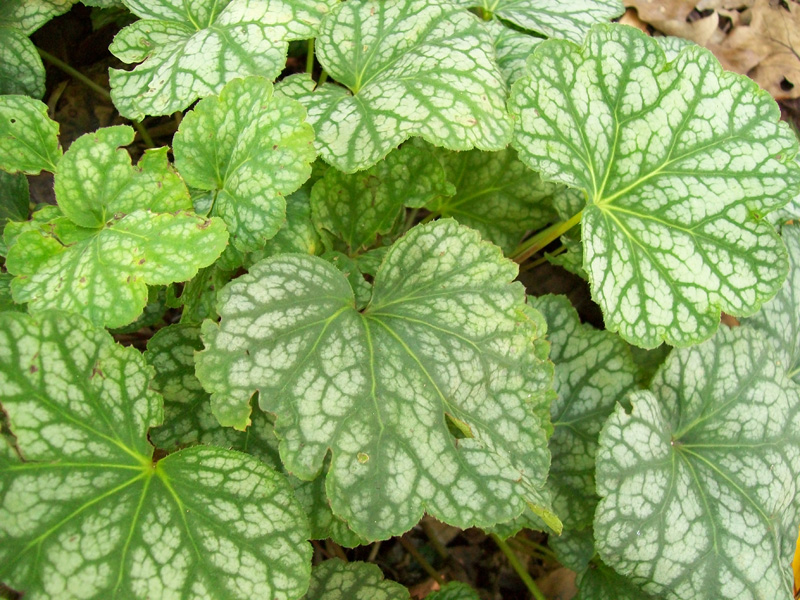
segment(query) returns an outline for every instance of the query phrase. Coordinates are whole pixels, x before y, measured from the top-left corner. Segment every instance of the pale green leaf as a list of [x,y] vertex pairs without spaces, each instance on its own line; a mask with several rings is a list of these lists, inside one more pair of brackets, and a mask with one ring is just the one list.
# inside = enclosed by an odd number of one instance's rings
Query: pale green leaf
[[233,80],[221,90],[220,95],[203,99],[184,118],[174,139],[175,164],[189,186],[214,193],[210,215],[222,217],[228,227],[233,245],[242,251],[255,250],[264,246],[265,241],[274,236],[283,223],[286,213],[285,196],[295,191],[308,179],[315,156],[312,127],[305,122],[305,108],[297,102],[286,98],[273,97],[271,82],[259,77]]
[[742,327],[720,330],[712,340],[693,348],[673,350],[653,381],[651,390],[630,394],[631,414],[619,406],[603,427],[597,459],[597,490],[602,499],[597,508],[594,526],[598,551],[605,562],[649,592],[673,599],[766,598],[792,598],[792,571],[789,567],[797,538],[800,449],[800,389],[787,378],[767,342],[757,331]]
[[526,63],[528,58],[538,44],[544,40],[515,30],[505,26],[497,20],[492,20],[484,23],[494,40],[497,62],[508,88],[520,78],[527,73]]
[[0,386],[4,390],[2,404],[25,461],[0,461],[0,580],[33,598],[142,598],[185,599],[298,598],[308,584],[310,553],[304,516],[284,478],[252,457],[221,448],[199,447],[181,451],[155,462],[146,430],[161,421],[161,397],[149,389],[150,370],[137,350],[116,345],[110,335],[72,314],[48,312],[33,318],[12,313],[0,314]]
[[491,36],[474,15],[449,3],[435,0],[353,0],[338,5],[322,23],[316,45],[319,62],[333,78],[347,88],[327,84],[300,97],[309,110],[309,121],[314,125],[320,154],[328,163],[344,172],[352,172],[372,166],[410,136],[420,136],[433,144],[456,150],[472,149],[499,150],[506,146],[510,137],[511,122],[505,109],[506,89],[495,61]]
[[322,250],[322,244],[312,220],[310,200],[310,186],[308,181],[304,186],[286,198],[286,220],[279,231],[268,241],[263,249],[249,253],[244,263],[249,266],[261,259],[283,253],[299,253],[315,255]]
[[455,185],[456,194],[442,195],[425,207],[442,216],[455,218],[458,222],[478,230],[483,238],[499,245],[507,255],[515,248],[527,231],[541,228],[552,220],[555,215],[548,202],[550,198],[560,186],[543,182],[538,173],[532,171],[517,159],[516,152],[511,149],[490,153],[477,150],[466,152],[434,151],[444,167],[449,181]]
[[467,584],[462,582],[450,581],[439,590],[433,592],[426,596],[426,600],[480,600],[479,594]]
[[109,330],[115,335],[136,332],[147,327],[153,327],[163,321],[167,309],[165,288],[161,286],[153,286],[148,288],[147,303],[142,312],[136,320],[127,325]]
[[319,230],[328,232],[344,242],[346,252],[352,256],[373,245],[378,237],[390,232],[402,215],[404,206],[421,207],[440,195],[452,195],[456,189],[448,182],[444,168],[429,151],[409,145],[391,153],[369,169],[350,175],[331,169],[313,185],[310,198],[313,221]]
[[274,80],[284,67],[289,41],[309,38],[315,35],[320,20],[329,10],[335,0],[196,0],[190,3],[179,0],[125,0],[126,6],[141,19],[120,31],[109,48],[124,63],[141,63],[131,71],[110,69],[111,94],[115,105],[124,117],[140,120],[146,115],[165,115],[185,108],[199,98],[220,93],[225,84],[235,79],[255,75]]
[[775,298],[764,305],[761,311],[751,318],[741,321],[746,325],[764,332],[774,348],[781,367],[795,383],[800,383],[800,225],[783,225],[781,232],[782,238],[788,250],[790,266],[788,278]]
[[0,25],[0,95],[13,94],[21,94],[39,98],[44,95],[45,87],[45,72],[44,67],[34,45],[26,35],[17,29]]
[[62,155],[58,139],[59,125],[48,117],[46,104],[29,97],[18,95],[0,96],[0,169],[13,173],[20,171],[27,174],[37,175],[44,169],[55,173],[57,164]]
[[26,312],[24,305],[18,304],[13,301],[11,290],[11,282],[13,277],[10,273],[0,272],[0,311],[13,311]]
[[[221,324],[206,321],[202,329],[206,350],[197,355],[197,374],[205,389],[212,392],[213,411],[223,424],[244,428],[250,419],[249,398],[258,390],[260,408],[277,415],[275,429],[281,440],[281,457],[287,469],[302,479],[312,479],[321,471],[326,453],[333,452],[326,488],[334,513],[345,519],[355,532],[369,539],[385,538],[407,531],[426,511],[440,520],[460,526],[486,526],[516,517],[528,503],[547,515],[542,488],[549,463],[544,427],[548,420],[551,367],[536,356],[535,341],[542,334],[528,315],[522,285],[510,283],[518,269],[494,246],[480,241],[477,233],[448,219],[413,228],[391,247],[375,277],[372,301],[362,312],[356,310],[352,288],[337,268],[320,258],[298,255],[281,255],[259,262],[220,292]],[[448,421],[469,435],[458,440],[449,432]]]
[[706,339],[717,329],[721,310],[736,316],[750,315],[778,291],[787,270],[785,251],[775,231],[761,216],[790,201],[800,183],[800,170],[792,159],[798,144],[786,124],[779,124],[779,109],[770,96],[745,77],[723,71],[713,55],[698,47],[685,48],[674,62],[667,64],[659,43],[632,27],[603,24],[592,29],[582,49],[569,42],[550,40],[539,45],[529,62],[530,75],[513,86],[510,111],[518,116],[514,142],[522,160],[547,177],[585,191],[589,195],[582,222],[585,268],[589,276],[593,296],[604,312],[606,327],[639,346],[654,347],[664,341],[681,347]]
[[549,484],[553,494],[553,509],[567,528],[580,529],[591,524],[598,499],[595,490],[595,457],[598,446],[598,437],[603,423],[626,393],[635,387],[637,370],[625,342],[610,332],[597,330],[587,324],[581,324],[578,314],[565,296],[545,296],[538,298],[530,298],[531,305],[541,312],[547,321],[548,339],[551,343],[550,358],[555,365],[554,386],[558,396],[551,406],[551,418],[555,430],[549,441],[552,457]]
[[6,26],[18,29],[27,35],[31,34],[51,19],[68,11],[77,0],[4,0],[0,5],[0,26]]
[[621,0],[456,0],[457,4],[467,7],[479,7],[495,16],[511,22],[525,29],[533,31],[551,38],[564,39],[576,42],[582,42],[590,27],[597,23],[608,22],[621,15],[625,9]]
[[383,574],[378,566],[370,563],[358,562],[347,563],[339,559],[334,558],[326,561],[314,567],[308,592],[302,600],[409,600],[409,591],[401,584],[383,579]]

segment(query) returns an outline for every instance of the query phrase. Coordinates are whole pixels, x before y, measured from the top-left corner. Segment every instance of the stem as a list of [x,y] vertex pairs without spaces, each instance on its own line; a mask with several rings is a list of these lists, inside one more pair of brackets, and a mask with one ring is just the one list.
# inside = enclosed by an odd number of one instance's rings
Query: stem
[[528,572],[508,545],[493,532],[490,536],[506,557],[512,567],[522,580],[532,595],[537,600],[547,600],[535,583]]
[[367,559],[367,562],[374,562],[378,554],[382,544],[382,541],[378,540],[379,541],[374,542],[371,548],[370,553]]
[[447,560],[449,555],[445,547],[439,539],[429,521],[422,519],[420,525],[428,538],[433,548],[442,559]]
[[306,71],[309,75],[313,74],[314,62],[315,46],[315,42],[314,38],[308,39],[308,49],[306,63]]
[[[104,98],[111,101],[111,97],[110,92],[90,79],[67,63],[42,49],[37,47],[37,51],[42,58],[51,64],[80,82],[90,89]],[[147,147],[155,147],[155,143],[146,128],[138,121],[131,120],[134,127]]]
[[544,256],[532,261],[527,263],[519,268],[520,272],[523,272],[531,270],[543,264],[548,261],[548,259],[559,255],[566,251],[567,247],[562,245],[551,253],[550,252],[548,257]]
[[547,547],[524,537],[514,537],[513,540],[523,546],[526,546],[542,554],[552,560],[558,561],[555,554]]
[[317,87],[321,86],[327,80],[328,76],[327,72],[323,69],[320,75],[318,82]]
[[423,225],[427,223],[440,216],[440,213],[436,212],[431,212],[422,219],[419,224]]
[[444,580],[437,570],[436,571],[412,543],[403,536],[397,538],[400,543],[418,563],[435,581],[441,585],[444,585]]
[[522,243],[518,247],[511,255],[512,259],[520,263],[544,248],[556,239],[568,231],[580,222],[582,217],[582,210],[566,221],[556,223],[538,233]]

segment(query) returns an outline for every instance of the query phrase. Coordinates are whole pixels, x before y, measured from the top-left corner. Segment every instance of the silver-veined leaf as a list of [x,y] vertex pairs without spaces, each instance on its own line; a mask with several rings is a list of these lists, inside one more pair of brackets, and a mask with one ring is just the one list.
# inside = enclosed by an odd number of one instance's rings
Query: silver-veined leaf
[[15,28],[27,35],[31,34],[53,18],[67,12],[78,0],[4,0],[0,5],[0,26],[6,26]]
[[307,182],[304,186],[286,198],[286,219],[281,228],[266,244],[263,249],[248,253],[245,258],[245,266],[249,266],[261,259],[271,256],[284,253],[299,253],[315,255],[323,250],[323,245],[312,220],[310,197],[311,184]]
[[214,194],[210,215],[221,217],[227,225],[233,245],[241,251],[251,251],[263,247],[266,241],[276,234],[286,217],[286,196],[294,192],[308,179],[315,156],[312,127],[305,122],[305,108],[297,102],[283,97],[273,97],[272,83],[260,77],[233,80],[222,89],[219,96],[202,99],[183,119],[174,140],[175,165],[189,186],[201,190],[210,190]]
[[496,52],[498,65],[509,89],[518,79],[527,74],[526,62],[536,45],[544,40],[537,37],[520,32],[505,26],[495,19],[484,23],[493,38]]
[[0,169],[13,173],[20,171],[27,174],[35,175],[44,170],[54,172],[61,156],[61,150],[58,138],[59,124],[49,118],[47,105],[30,97],[18,95],[0,96]]
[[26,35],[17,29],[3,26],[0,22],[0,95],[19,94],[40,98],[44,95],[45,87],[45,74],[44,67],[34,45]]
[[477,233],[446,219],[414,228],[391,247],[375,277],[371,302],[363,311],[357,311],[353,291],[344,275],[328,262],[312,256],[281,255],[259,262],[220,292],[221,324],[206,321],[202,327],[206,350],[197,355],[197,374],[205,389],[211,392],[213,411],[223,424],[245,428],[250,418],[249,398],[258,390],[260,408],[275,414],[281,457],[287,469],[304,480],[318,476],[327,452],[333,452],[326,488],[334,513],[345,519],[356,533],[373,540],[400,534],[417,522],[425,511],[441,520],[461,527],[486,526],[517,517],[527,504],[556,527],[542,489],[549,462],[545,433],[549,418],[550,365],[537,357],[538,330],[520,284],[510,284],[518,269],[493,245],[481,242]]
[[305,519],[285,478],[259,461],[241,453],[214,447],[198,447],[180,451],[155,462],[146,430],[162,421],[162,398],[148,387],[150,370],[137,350],[116,345],[109,334],[73,314],[47,312],[34,318],[14,313],[0,314],[0,386],[3,390],[2,405],[22,456],[0,461],[0,580],[33,598],[90,598],[237,599],[261,596],[291,600],[303,593],[308,582],[310,554]]
[[323,562],[314,567],[308,592],[302,600],[410,600],[409,591],[401,584],[384,579],[383,574],[378,566],[374,564],[361,562],[353,562],[347,563],[339,559],[335,558]]
[[163,115],[184,109],[199,98],[219,93],[225,84],[234,79],[257,74],[273,81],[285,66],[289,41],[313,37],[323,15],[329,11],[335,0],[194,0],[190,3],[179,0],[125,0],[126,6],[141,19],[120,31],[109,48],[112,53],[125,63],[141,63],[130,71],[110,69],[111,94],[115,105],[123,116],[139,120],[146,115]]
[[720,311],[739,316],[753,313],[780,288],[787,269],[785,250],[770,224],[760,217],[790,200],[800,182],[800,171],[792,159],[798,144],[789,128],[779,122],[779,109],[769,95],[744,76],[724,72],[712,54],[696,46],[685,48],[674,62],[668,64],[658,43],[633,27],[603,24],[592,29],[583,48],[566,41],[549,40],[538,46],[528,64],[530,75],[514,85],[510,110],[518,117],[514,144],[522,160],[547,177],[585,191],[589,197],[581,219],[585,261],[593,296],[604,312],[606,327],[641,347],[655,347],[663,341],[683,347],[710,337],[718,326]]
[[633,409],[629,413],[619,405],[602,430],[597,458],[597,490],[601,498],[595,517],[595,538],[601,559],[648,592],[672,599],[771,598],[792,597],[792,573],[789,565],[794,552],[800,508],[798,489],[800,457],[800,389],[786,377],[767,341],[757,331],[742,327],[720,330],[714,338],[693,348],[673,350],[653,381],[650,391],[633,392],[628,398]]
[[420,136],[433,144],[455,150],[471,149],[500,150],[506,146],[510,137],[511,123],[505,108],[506,90],[495,60],[491,37],[475,16],[452,4],[435,0],[356,0],[339,4],[322,23],[316,45],[319,62],[334,79],[346,87],[327,84],[312,92],[313,82],[305,78],[306,94],[293,93],[309,108],[309,120],[314,125],[320,154],[328,163],[345,173],[370,167],[409,137]]

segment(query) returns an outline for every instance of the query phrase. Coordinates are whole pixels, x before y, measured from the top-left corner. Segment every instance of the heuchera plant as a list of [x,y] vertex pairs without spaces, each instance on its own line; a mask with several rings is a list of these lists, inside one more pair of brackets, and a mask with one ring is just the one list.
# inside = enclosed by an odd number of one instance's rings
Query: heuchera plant
[[[478,526],[503,538],[527,527],[550,531],[550,544],[563,564],[579,572],[580,598],[773,599],[793,596],[790,563],[800,522],[800,249],[797,142],[769,95],[743,76],[727,73],[705,49],[608,22],[623,12],[618,0],[456,0],[94,0],[86,4],[122,4],[139,19],[119,32],[109,50],[131,68],[110,70],[111,98],[122,116],[134,119],[186,110],[171,148],[148,149],[134,166],[125,147],[134,141],[134,129],[117,125],[85,134],[64,150],[43,102],[44,68],[28,36],[74,0],[6,0],[0,8],[0,212],[4,223],[0,295],[0,582],[30,598],[206,599],[409,598],[409,592],[370,565],[328,561],[311,571],[311,539],[331,538],[348,548],[403,534],[426,513],[458,528]],[[548,258],[585,278],[605,320],[604,331],[583,323],[565,296],[526,297],[517,268],[548,247]],[[30,212],[26,175],[54,172],[56,203]],[[116,344],[109,331],[161,324],[143,352]],[[308,73],[281,77],[290,41],[309,40]],[[466,585],[452,583],[430,598],[478,598]],[[739,327],[719,326],[722,311],[742,319]],[[180,322],[161,321],[168,307]]]

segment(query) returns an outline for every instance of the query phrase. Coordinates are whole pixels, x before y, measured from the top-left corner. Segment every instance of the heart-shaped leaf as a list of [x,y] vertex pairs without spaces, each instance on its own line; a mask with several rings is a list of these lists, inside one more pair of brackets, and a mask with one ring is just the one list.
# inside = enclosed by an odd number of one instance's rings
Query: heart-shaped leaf
[[594,523],[598,551],[605,562],[649,592],[672,599],[767,598],[792,597],[792,574],[789,566],[794,551],[800,508],[798,484],[800,459],[800,389],[788,379],[776,361],[769,343],[756,331],[743,327],[720,330],[712,340],[688,349],[674,349],[652,383],[652,391],[634,392],[628,397],[632,406],[630,414],[620,407],[611,415],[601,434],[597,462],[597,491],[601,497]]
[[460,526],[486,526],[516,517],[527,504],[550,519],[542,489],[549,462],[544,428],[548,423],[551,367],[537,356],[538,331],[520,285],[510,283],[518,269],[493,245],[481,242],[477,233],[448,219],[414,228],[391,247],[375,277],[371,303],[359,313],[349,281],[330,263],[312,256],[280,255],[255,264],[248,274],[233,281],[219,294],[220,325],[206,320],[202,329],[207,350],[197,355],[197,374],[205,389],[212,392],[213,411],[223,424],[244,428],[249,422],[251,396],[258,390],[260,408],[277,415],[275,430],[281,439],[280,454],[287,469],[304,480],[316,477],[329,450],[333,453],[326,488],[334,513],[345,519],[356,533],[373,540],[400,534],[415,524],[426,510],[440,520]]
[[109,334],[74,315],[50,312],[34,317],[13,313],[0,314],[0,386],[3,390],[2,403],[21,456],[0,459],[0,580],[33,598],[128,598],[237,599],[260,596],[290,600],[302,594],[308,582],[310,556],[305,519],[285,478],[259,461],[238,452],[212,447],[196,447],[172,454],[155,463],[146,430],[160,423],[162,410],[161,396],[149,389],[150,370],[137,350],[116,345]]
[[511,109],[518,117],[514,144],[523,161],[549,178],[586,191],[588,198],[582,221],[584,260],[594,298],[603,310],[606,326],[637,346],[654,347],[663,342],[685,346],[708,338],[716,329],[721,311],[738,316],[752,314],[779,289],[787,269],[785,251],[775,231],[761,216],[789,201],[800,183],[800,171],[792,159],[798,144],[786,124],[779,124],[779,110],[773,99],[746,77],[724,72],[712,54],[698,47],[686,47],[674,62],[667,64],[660,44],[632,27],[603,24],[592,29],[582,49],[569,42],[550,40],[539,45],[528,64],[530,75],[513,86]]
[[330,9],[335,0],[194,0],[190,3],[179,0],[125,0],[126,6],[141,19],[119,32],[108,49],[124,63],[141,63],[131,71],[110,69],[111,96],[121,115],[140,121],[146,115],[163,115],[184,109],[199,98],[219,93],[228,81],[254,74],[272,80],[279,75],[285,64],[289,41],[314,37],[321,17]]
[[370,167],[409,137],[420,136],[433,144],[456,150],[472,149],[499,150],[506,146],[510,137],[511,123],[505,108],[505,86],[495,61],[491,36],[472,14],[447,2],[432,0],[354,0],[339,4],[322,23],[316,43],[318,60],[329,74],[346,88],[329,84],[300,97],[309,110],[309,119],[315,128],[320,155],[329,163],[345,173]]

